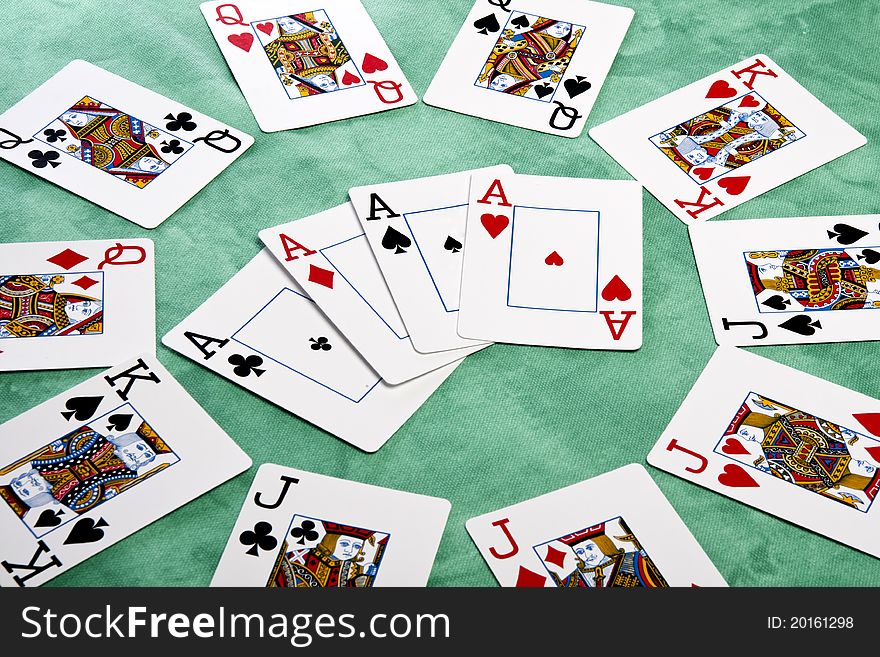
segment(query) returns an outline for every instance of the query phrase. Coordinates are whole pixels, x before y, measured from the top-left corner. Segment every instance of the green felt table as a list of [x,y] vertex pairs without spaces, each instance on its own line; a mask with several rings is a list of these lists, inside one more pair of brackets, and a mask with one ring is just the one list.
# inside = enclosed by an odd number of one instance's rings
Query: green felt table
[[[645,340],[639,352],[619,353],[496,345],[469,358],[377,454],[367,455],[158,344],[158,356],[180,382],[253,459],[254,468],[51,581],[51,585],[208,585],[258,463],[274,462],[324,474],[447,498],[453,508],[429,583],[436,586],[493,586],[496,582],[466,533],[465,520],[644,459],[715,348],[685,226],[645,191]],[[157,249],[157,336],[162,336],[189,314],[259,251],[258,231],[344,203],[351,186],[458,171],[503,162],[526,174],[621,179],[630,177],[585,134],[575,141],[541,134],[419,105],[297,131],[261,134],[194,2],[105,0],[15,0],[0,22],[1,108],[9,107],[73,59],[83,58],[256,136],[256,145],[164,224],[149,232],[11,165],[0,164],[0,209],[4,242],[150,237]],[[636,10],[634,21],[587,124],[589,128],[753,54],[764,51],[869,139],[869,145],[724,214],[720,220],[877,212],[880,171],[877,54],[880,8],[875,0],[729,0],[709,6],[689,0],[619,0]],[[733,586],[880,585],[880,564],[873,558],[659,471],[648,469],[728,582]],[[471,0],[365,0],[364,4],[421,97],[470,8]],[[878,397],[878,345],[867,343],[758,348],[762,355]],[[96,374],[99,369],[0,374],[0,421],[6,420]]]

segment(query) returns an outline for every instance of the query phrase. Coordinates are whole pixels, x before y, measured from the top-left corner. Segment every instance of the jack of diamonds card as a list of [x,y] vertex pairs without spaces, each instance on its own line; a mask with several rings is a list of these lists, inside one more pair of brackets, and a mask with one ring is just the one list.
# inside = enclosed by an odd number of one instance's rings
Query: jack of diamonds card
[[154,228],[168,218],[242,154],[253,142],[253,138],[167,98],[84,61],[75,60],[21,101],[0,116],[0,157],[146,228]]
[[880,558],[880,535],[876,532],[878,507],[874,505],[880,489],[880,401],[736,348],[719,347],[646,460],[652,465],[697,484],[872,555]]
[[683,586],[727,586],[725,581],[643,467],[632,464],[594,478],[469,520],[466,524],[469,533],[501,586],[510,587],[606,588],[663,588]]
[[361,3],[356,0],[325,0],[318,2],[299,0],[273,0],[256,4],[251,2],[232,3],[221,0],[201,4],[202,12],[261,129],[266,132],[292,129],[385,111],[414,104],[418,99],[386,44]]
[[685,224],[707,220],[864,145],[867,140],[792,78],[768,56],[761,53],[592,129],[589,135]]
[[570,138],[579,137],[635,13],[632,9],[582,0],[518,0],[477,0],[425,95],[426,104],[498,122]]
[[154,249],[152,241],[147,239],[0,244],[0,372],[9,371],[81,368],[114,365],[134,351],[149,353],[155,352],[155,302]]
[[630,181],[593,180],[482,173],[472,176],[458,326],[458,334],[464,337],[510,343],[590,349],[635,350],[642,345],[642,210],[641,185]]
[[0,550],[0,585],[26,587],[40,585],[249,468],[251,461],[153,357],[143,356],[125,361],[0,426],[0,532],[4,537]]
[[710,222],[691,225],[690,234],[716,341],[719,345],[750,346],[877,340],[880,333],[880,215],[821,217]]
[[211,586],[239,586],[283,588],[364,588],[398,586],[426,586],[451,507],[447,500],[339,479],[272,464],[265,464],[258,470],[212,580]]

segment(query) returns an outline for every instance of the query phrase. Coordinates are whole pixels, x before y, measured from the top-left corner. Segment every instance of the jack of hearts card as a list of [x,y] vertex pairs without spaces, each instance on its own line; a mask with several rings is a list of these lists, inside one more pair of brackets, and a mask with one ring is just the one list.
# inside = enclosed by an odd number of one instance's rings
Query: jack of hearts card
[[719,347],[647,458],[649,464],[721,494],[880,558],[880,535],[876,532],[878,508],[875,504],[880,488],[880,401],[740,349]]

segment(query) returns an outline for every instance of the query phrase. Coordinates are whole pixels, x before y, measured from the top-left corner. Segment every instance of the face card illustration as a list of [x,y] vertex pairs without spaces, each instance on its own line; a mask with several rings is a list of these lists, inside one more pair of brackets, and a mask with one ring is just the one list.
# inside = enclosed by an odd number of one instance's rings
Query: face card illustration
[[872,505],[880,489],[880,401],[738,349],[720,346],[647,459],[656,467],[872,555],[880,557],[880,542],[875,531],[877,509]]
[[353,89],[367,84],[358,76],[360,72],[353,63],[346,47],[325,11],[321,10],[282,16],[266,22],[251,21],[263,49],[289,98],[294,99],[336,92],[347,87]]
[[574,138],[579,136],[635,13],[631,9],[593,2],[566,0],[523,0],[518,3],[477,0],[425,95],[426,104],[494,121],[556,135]]
[[642,343],[642,228],[641,187],[634,182],[481,174],[472,177],[458,328],[458,334],[469,338],[523,344],[592,349],[636,350]]
[[547,103],[551,103],[556,90],[562,80],[584,34],[585,26],[511,10],[505,27],[498,38],[475,84],[481,88]]
[[400,586],[415,587],[426,586],[451,506],[447,500],[338,479],[272,464],[260,466],[217,568],[211,586],[308,588],[359,588]]
[[267,250],[263,250],[207,301],[163,338],[162,343],[232,381],[367,452],[377,451],[453,372],[459,363],[452,363],[401,385],[390,386],[374,371]]
[[864,145],[867,140],[806,90],[768,56],[761,53],[590,130],[590,136],[685,224],[707,220]]
[[127,361],[22,414],[0,426],[0,530],[5,538],[0,553],[0,582],[4,586],[38,586],[247,469],[252,462],[171,377],[155,358],[143,356]]
[[746,346],[862,341],[875,340],[880,334],[880,251],[880,215],[819,217],[700,223],[690,226],[690,234],[716,340],[719,345]]
[[643,467],[633,464],[574,485],[470,520],[465,524],[469,533],[501,586],[510,587],[604,588],[662,588],[684,586],[726,586],[725,581]]
[[400,384],[462,359],[486,345],[429,354],[418,353],[414,347],[351,204],[348,203],[310,217],[262,231],[259,236],[269,250],[372,368],[390,385]]
[[220,1],[202,3],[202,12],[262,131],[269,132],[292,129],[385,111],[414,104],[418,99],[380,34],[361,3],[353,0],[327,0],[319,4],[304,0],[271,0],[255,6],[251,3],[236,4]]
[[254,142],[252,138],[217,121],[84,61],[75,60],[24,99],[0,116],[0,157],[146,228],[158,226],[224,170]]
[[391,535],[373,530],[294,514],[267,584],[268,587],[291,588],[373,588]]
[[[356,212],[416,350],[427,353],[474,346],[480,342],[460,337],[457,332],[461,276],[470,184],[472,170],[459,173],[407,181],[355,188],[349,192]],[[513,173],[508,166],[501,166],[477,171],[494,176]]]
[[155,349],[155,300],[154,249],[151,239],[0,244],[0,371],[35,370],[108,366],[115,364],[135,351],[153,353]]

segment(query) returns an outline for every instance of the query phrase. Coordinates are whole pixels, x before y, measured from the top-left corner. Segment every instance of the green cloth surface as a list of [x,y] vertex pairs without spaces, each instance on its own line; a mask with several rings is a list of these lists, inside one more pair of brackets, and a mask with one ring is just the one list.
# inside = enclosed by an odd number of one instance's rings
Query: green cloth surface
[[[715,348],[685,226],[645,191],[645,340],[638,353],[619,353],[496,345],[469,358],[378,454],[367,455],[160,345],[157,355],[183,386],[254,460],[254,468],[56,578],[50,585],[208,585],[258,464],[269,461],[323,474],[450,499],[453,508],[429,583],[438,586],[492,586],[496,582],[465,531],[466,519],[566,486],[644,458],[680,404]],[[344,203],[349,187],[464,170],[505,162],[522,174],[628,179],[627,174],[585,134],[575,140],[544,135],[422,105],[295,131],[261,134],[194,1],[156,0],[144,5],[121,0],[14,0],[0,23],[0,57],[4,71],[0,108],[8,108],[72,60],[80,57],[256,136],[256,145],[158,229],[149,232],[11,165],[0,163],[0,207],[4,242],[149,237],[157,244],[157,333],[160,338],[230,278],[260,250],[257,231]],[[724,214],[721,219],[878,213],[880,81],[876,62],[880,9],[876,0],[734,0],[708,5],[687,0],[620,0],[637,13],[587,124],[588,129],[755,53],[764,52],[870,140],[865,147]],[[649,467],[649,471],[728,582],[733,586],[880,585],[880,562],[869,556]],[[470,0],[365,0],[365,5],[421,98],[472,4]],[[759,348],[758,354],[878,397],[878,343]],[[1,374],[0,422],[9,419],[101,371],[97,369]]]

